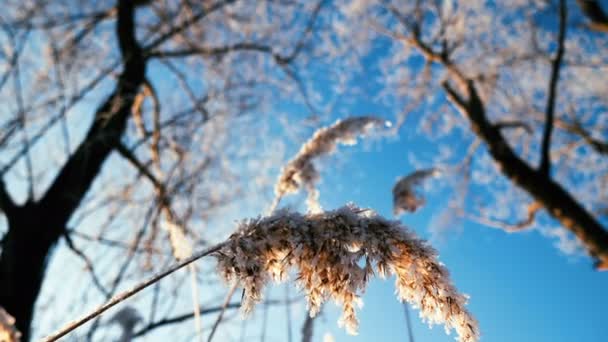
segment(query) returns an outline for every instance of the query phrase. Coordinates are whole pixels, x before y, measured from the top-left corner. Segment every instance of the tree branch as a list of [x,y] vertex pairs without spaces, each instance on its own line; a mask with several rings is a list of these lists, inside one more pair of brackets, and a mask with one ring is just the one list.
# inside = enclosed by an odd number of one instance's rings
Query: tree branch
[[135,247],[131,244],[126,242],[109,239],[99,236],[91,236],[78,231],[73,229],[69,229],[65,232],[87,241],[102,244],[109,247],[120,248],[126,250],[131,250],[135,253],[152,253],[160,255],[167,255],[164,253],[158,249],[148,246],[144,248],[139,248]]
[[559,9],[559,18],[558,45],[556,55],[552,61],[546,109],[546,119],[541,149],[541,160],[539,168],[539,171],[546,176],[550,176],[550,169],[551,165],[550,154],[550,147],[551,137],[554,125],[554,111],[557,95],[557,86],[559,78],[560,69],[565,49],[566,28],[567,14],[566,0],[560,0]]
[[221,310],[218,316],[213,325],[207,341],[211,342],[223,318],[224,313],[230,303],[229,303],[237,287],[238,283],[239,282],[235,282],[231,287],[228,292],[228,294],[227,294]]
[[590,28],[599,31],[608,32],[608,16],[602,8],[600,4],[597,0],[577,0],[577,4],[578,3],[584,15],[591,21]]
[[562,225],[573,233],[582,243],[591,256],[596,259],[596,270],[608,270],[608,233],[596,218],[590,213],[560,185],[539,171],[535,170],[519,157],[510,146],[497,127],[488,120],[483,103],[477,92],[473,81],[465,76],[450,60],[448,56],[435,53],[424,45],[419,38],[414,37],[400,40],[417,47],[425,57],[430,57],[430,61],[438,62],[446,68],[450,77],[461,89],[464,95],[456,91],[447,81],[442,83],[449,99],[469,122],[473,133],[487,145],[490,154],[497,163],[498,167],[503,174],[515,184],[527,192],[547,210],[549,214],[559,221]]
[[67,221],[82,199],[99,172],[103,163],[118,143],[126,127],[127,120],[130,115],[132,104],[145,77],[145,62],[140,47],[135,38],[134,17],[134,4],[130,1],[119,1],[117,33],[123,60],[124,68],[115,91],[97,111],[94,122],[83,141],[63,167],[44,196],[39,202],[41,207],[54,207],[53,214],[54,221],[63,223]]
[[150,43],[145,46],[143,50],[146,51],[150,51],[158,47],[171,38],[175,35],[180,33],[187,29],[192,25],[196,23],[204,18],[211,13],[224,7],[224,6],[235,2],[237,0],[225,0],[214,4],[211,6],[204,6],[205,8],[195,15],[189,18],[178,25],[173,27],[169,30],[161,35]]
[[566,130],[579,136],[587,143],[597,152],[601,154],[608,155],[608,141],[604,142],[600,140],[593,137],[590,132],[584,129],[582,125],[578,122],[571,124],[559,121],[561,122],[556,122],[565,128]]
[[272,47],[254,42],[241,42],[230,45],[217,47],[191,47],[187,49],[164,51],[151,51],[146,55],[149,57],[168,58],[179,57],[185,57],[194,55],[209,56],[217,56],[239,51],[249,51],[265,53],[271,55],[278,65],[286,65],[292,62],[301,52],[305,45],[307,36],[312,32],[314,25],[322,7],[327,1],[321,0],[315,6],[307,22],[306,27],[302,33],[291,53],[285,56],[274,52]]
[[[183,322],[190,319],[194,318],[194,312],[190,313],[182,314],[174,317],[162,319],[158,321],[149,324],[140,330],[135,332],[133,335],[134,338],[140,337],[148,333],[153,330],[169,325]],[[240,308],[241,304],[240,302],[236,303],[230,303],[224,307],[225,306],[221,306],[209,308],[200,308],[200,314],[203,315],[210,314],[220,312],[225,309],[236,309]]]
[[146,280],[125,291],[114,296],[105,303],[82,317],[67,324],[62,328],[46,337],[41,341],[48,342],[56,341],[87,322],[99,316],[104,312],[116,305],[169,275],[203,257],[207,256],[220,250],[227,242],[224,242],[205,249],[195,254],[191,257],[171,266],[166,270],[152,276]]
[[46,192],[38,202],[26,202],[26,205],[18,207],[16,216],[9,221],[9,230],[5,237],[5,241],[0,259],[0,304],[13,314],[25,341],[29,340],[30,329],[35,304],[41,288],[51,249],[62,235],[69,220],[90,188],[100,171],[103,164],[121,138],[126,128],[133,101],[145,77],[146,62],[136,39],[135,28],[135,1],[120,1],[116,2],[118,7],[116,27],[116,34],[119,44],[123,68],[114,91],[95,113],[92,124],[83,140],[58,173]]
[[499,121],[494,124],[497,129],[503,129],[520,128],[524,130],[529,134],[533,134],[533,130],[531,126],[525,122],[517,120],[505,120],[503,121]]
[[314,321],[316,317],[311,317],[307,312],[306,317],[306,318],[303,325],[301,329],[302,333],[302,342],[311,342],[312,340],[314,328]]
[[527,228],[531,227],[535,220],[536,215],[542,207],[538,202],[534,201],[528,205],[527,210],[527,216],[523,219],[518,222],[514,223],[508,223],[491,219],[487,217],[468,215],[468,218],[473,220],[481,224],[500,229],[510,233],[514,232],[518,232]]
[[[566,228],[576,235],[591,255],[597,259],[596,268],[600,270],[608,269],[608,233],[594,217],[564,189],[559,185],[539,171],[533,169],[514,153],[498,129],[487,120],[484,109],[471,80],[468,91],[470,99],[463,105],[459,102],[454,103],[471,123],[473,132],[488,145],[490,153],[497,163],[501,171],[513,182],[526,191],[545,207],[551,215],[559,221]],[[450,94],[455,92],[445,83],[446,91]]]
[[[151,331],[169,325],[174,324],[181,323],[190,319],[194,318],[195,314],[194,311],[190,313],[182,314],[172,317],[162,319],[158,321],[150,323],[140,330],[135,332],[133,335],[133,338],[141,337],[147,334]],[[222,312],[222,310],[237,309],[241,307],[241,302],[236,302],[234,303],[230,303],[225,306],[221,306],[213,307],[202,307],[199,309],[201,315],[205,315],[215,313]],[[285,301],[272,300],[268,300],[269,305],[283,304]]]
[[83,260],[85,264],[87,269],[91,275],[92,281],[95,286],[103,295],[107,297],[109,296],[109,292],[102,284],[95,271],[93,263],[83,251],[76,247],[73,241],[70,236],[70,232],[64,232],[64,237],[68,248]]

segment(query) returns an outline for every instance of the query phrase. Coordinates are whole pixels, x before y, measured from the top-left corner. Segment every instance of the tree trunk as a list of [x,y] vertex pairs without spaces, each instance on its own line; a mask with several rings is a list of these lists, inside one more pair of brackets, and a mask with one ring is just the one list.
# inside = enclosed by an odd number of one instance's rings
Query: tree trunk
[[26,342],[30,340],[30,329],[36,301],[43,282],[46,268],[54,246],[65,231],[66,225],[100,171],[103,164],[120,140],[131,112],[133,101],[145,78],[145,69],[146,61],[135,38],[134,15],[134,1],[118,0],[117,34],[124,67],[115,90],[95,113],[95,119],[85,138],[60,171],[47,191],[41,199],[35,202],[29,201],[23,205],[16,206],[3,196],[0,207],[8,218],[9,229],[3,240],[2,253],[0,257],[0,306],[4,307],[16,320],[17,328],[22,332],[22,341]]

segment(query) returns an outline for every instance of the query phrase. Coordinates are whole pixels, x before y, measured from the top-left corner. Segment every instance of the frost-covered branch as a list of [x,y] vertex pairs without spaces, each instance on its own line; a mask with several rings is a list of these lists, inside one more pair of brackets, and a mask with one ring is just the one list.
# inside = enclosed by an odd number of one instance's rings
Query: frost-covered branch
[[596,218],[574,197],[568,192],[564,186],[549,177],[542,170],[537,170],[531,167],[526,160],[519,156],[499,128],[491,120],[486,109],[487,102],[482,99],[479,90],[479,82],[471,78],[444,51],[435,51],[418,35],[414,34],[398,39],[403,43],[416,49],[427,61],[437,63],[445,69],[449,78],[442,83],[447,98],[470,124],[472,132],[487,145],[489,153],[502,173],[511,181],[529,194],[546,209],[548,213],[556,219],[579,239],[591,256],[596,259],[596,270],[608,270],[608,232]]
[[514,223],[509,223],[496,220],[483,216],[467,215],[468,218],[473,220],[481,224],[491,227],[501,229],[505,231],[510,233],[514,232],[518,232],[533,226],[536,218],[536,214],[543,208],[539,202],[534,201],[527,206],[527,210],[526,217]]
[[556,55],[551,64],[551,74],[549,82],[547,101],[545,114],[546,116],[546,120],[542,139],[541,156],[541,161],[539,167],[539,171],[546,176],[550,176],[551,163],[550,152],[551,138],[554,125],[555,110],[555,106],[557,99],[557,89],[562,61],[565,50],[567,12],[567,8],[565,0],[561,0],[559,7],[559,29]]
[[608,16],[600,4],[598,0],[577,0],[577,4],[578,3],[583,13],[591,22],[589,26],[594,30],[608,32]]

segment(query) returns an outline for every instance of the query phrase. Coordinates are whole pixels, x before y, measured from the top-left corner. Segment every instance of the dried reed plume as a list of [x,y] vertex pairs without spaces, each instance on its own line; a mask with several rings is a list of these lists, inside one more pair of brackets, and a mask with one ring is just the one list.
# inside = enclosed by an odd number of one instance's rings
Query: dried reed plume
[[296,193],[302,186],[308,192],[307,205],[310,211],[315,212],[320,212],[321,208],[318,201],[319,193],[315,185],[319,178],[319,174],[313,162],[314,159],[323,155],[331,154],[336,148],[338,144],[347,145],[352,145],[356,144],[358,136],[364,136],[375,126],[389,125],[390,124],[376,117],[366,116],[360,117],[352,117],[340,120],[330,126],[322,128],[316,131],[311,139],[310,139],[303,145],[298,153],[282,170],[275,188],[275,198],[271,211],[275,209],[284,194]]
[[7,312],[0,306],[0,342],[20,342],[21,333],[16,329],[15,324],[15,319]]
[[396,292],[399,299],[408,302],[420,310],[420,316],[430,324],[443,323],[447,331],[456,330],[460,341],[476,341],[479,335],[476,321],[465,308],[466,296],[459,294],[450,282],[447,269],[438,261],[435,250],[396,221],[388,221],[371,211],[347,205],[338,210],[304,215],[280,209],[271,216],[245,221],[218,252],[218,271],[227,282],[238,281],[244,288],[242,307],[244,313],[250,312],[255,304],[261,301],[264,287],[270,280],[281,281],[286,279],[291,265],[298,270],[297,283],[305,292],[311,318],[317,314],[323,302],[330,298],[342,304],[342,316],[339,322],[350,334],[356,334],[358,326],[355,310],[361,303],[359,296],[365,289],[368,281],[376,269],[381,277],[396,275]]
[[438,176],[440,175],[440,170],[433,168],[429,169],[425,169],[417,170],[399,179],[393,188],[393,210],[395,215],[398,215],[404,212],[414,212],[419,208],[425,204],[425,199],[417,192],[415,188],[428,178]]

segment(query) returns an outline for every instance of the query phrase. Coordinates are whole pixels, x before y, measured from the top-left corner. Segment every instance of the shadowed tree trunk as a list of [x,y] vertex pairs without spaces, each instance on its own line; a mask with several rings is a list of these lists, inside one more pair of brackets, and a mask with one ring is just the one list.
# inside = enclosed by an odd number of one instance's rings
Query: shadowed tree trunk
[[39,200],[29,199],[24,205],[15,205],[1,183],[0,196],[0,207],[7,216],[9,229],[3,240],[2,251],[0,258],[0,306],[4,307],[16,320],[17,328],[22,332],[22,341],[29,341],[34,308],[44,277],[45,270],[54,246],[65,231],[66,224],[78,206],[98,174],[104,162],[118,143],[126,127],[133,102],[139,88],[144,81],[146,61],[135,38],[135,1],[123,1],[117,1],[118,13],[116,25],[116,32],[122,56],[123,70],[114,91],[96,111],[94,121],[85,138],[62,168],[45,194]]

